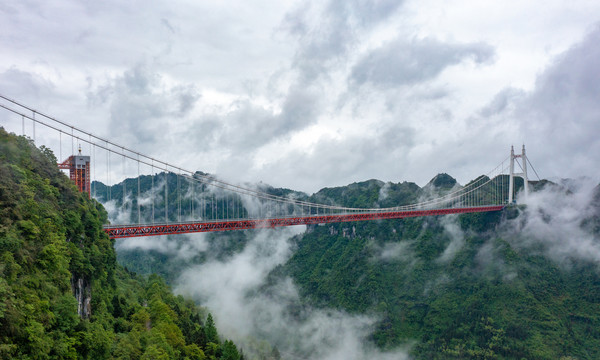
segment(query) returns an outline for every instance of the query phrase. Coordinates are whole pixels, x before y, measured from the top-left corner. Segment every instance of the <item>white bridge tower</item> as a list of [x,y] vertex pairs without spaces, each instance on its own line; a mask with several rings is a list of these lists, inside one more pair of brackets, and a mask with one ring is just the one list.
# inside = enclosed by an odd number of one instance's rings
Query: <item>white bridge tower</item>
[[[524,192],[525,198],[527,198],[529,189],[528,188],[527,164],[527,160],[525,148],[524,144],[522,148],[522,153],[519,155],[515,155],[513,146],[511,146],[510,164],[509,185],[509,196],[508,201],[509,205],[514,203],[513,197],[514,187],[514,177],[519,176],[523,178],[524,182]],[[515,159],[521,158],[522,168],[522,173],[515,173],[514,170]]]

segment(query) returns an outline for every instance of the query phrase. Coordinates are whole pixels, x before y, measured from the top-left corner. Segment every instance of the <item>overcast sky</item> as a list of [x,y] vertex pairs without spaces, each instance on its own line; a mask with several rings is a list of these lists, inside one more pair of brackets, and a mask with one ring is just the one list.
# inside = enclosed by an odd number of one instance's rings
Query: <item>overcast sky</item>
[[[413,181],[422,186],[439,172],[447,172],[463,183],[493,168],[509,155],[510,146],[525,143],[531,161],[542,178],[588,176],[600,180],[600,3],[596,0],[497,1],[379,0],[287,1],[9,1],[0,2],[0,94],[148,154],[188,168],[210,172],[235,181],[259,181],[313,193],[320,188],[376,178],[386,181]],[[10,130],[21,133],[21,121],[0,110],[0,123]]]

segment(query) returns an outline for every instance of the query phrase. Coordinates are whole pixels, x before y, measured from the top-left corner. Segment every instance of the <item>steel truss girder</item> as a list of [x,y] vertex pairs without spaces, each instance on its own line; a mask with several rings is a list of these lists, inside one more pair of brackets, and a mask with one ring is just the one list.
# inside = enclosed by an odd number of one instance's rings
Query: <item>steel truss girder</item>
[[111,226],[107,226],[103,229],[112,239],[132,237],[151,236],[201,232],[229,231],[234,230],[254,229],[271,228],[296,225],[304,225],[358,221],[364,221],[382,219],[394,219],[414,217],[483,212],[503,210],[504,205],[497,206],[485,206],[479,207],[421,210],[362,213],[331,215],[322,215],[298,217],[291,217],[264,219],[248,219],[166,224]]

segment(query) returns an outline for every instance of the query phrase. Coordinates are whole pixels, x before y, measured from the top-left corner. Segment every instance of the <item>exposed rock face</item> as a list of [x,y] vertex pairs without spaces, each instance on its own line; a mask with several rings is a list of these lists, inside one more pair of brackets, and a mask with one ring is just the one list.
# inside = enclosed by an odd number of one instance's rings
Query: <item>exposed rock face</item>
[[71,279],[71,285],[72,291],[74,295],[77,300],[78,307],[77,308],[78,315],[83,319],[89,319],[91,315],[91,286],[87,280],[87,279],[73,275]]
[[352,226],[351,230],[353,230],[350,233],[350,228],[343,228],[342,230],[344,239],[345,238],[352,238],[356,237],[356,230],[355,226]]

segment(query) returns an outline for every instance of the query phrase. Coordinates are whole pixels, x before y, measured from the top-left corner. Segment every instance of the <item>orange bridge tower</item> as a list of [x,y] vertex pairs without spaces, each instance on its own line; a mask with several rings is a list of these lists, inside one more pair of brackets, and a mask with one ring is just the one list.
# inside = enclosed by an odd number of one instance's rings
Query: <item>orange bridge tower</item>
[[88,194],[89,198],[91,193],[90,188],[90,156],[85,156],[81,154],[81,148],[79,148],[79,154],[71,156],[57,166],[61,169],[69,170],[70,174],[70,178],[76,185],[80,192],[84,192]]

